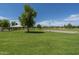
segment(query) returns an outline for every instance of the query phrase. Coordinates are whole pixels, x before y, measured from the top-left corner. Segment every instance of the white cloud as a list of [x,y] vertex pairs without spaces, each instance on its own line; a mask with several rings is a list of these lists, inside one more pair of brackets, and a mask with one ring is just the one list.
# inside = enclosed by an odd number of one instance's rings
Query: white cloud
[[51,23],[54,21],[50,20],[45,20],[36,24],[40,24],[44,26],[51,26]]
[[73,14],[68,17],[62,20],[59,20],[61,21],[50,19],[52,20],[45,20],[37,23],[37,24],[41,24],[43,26],[63,26],[65,24],[71,23],[73,25],[79,25],[79,14]]
[[0,20],[6,19],[10,19],[9,18],[1,16],[0,15]]
[[40,22],[36,24],[41,24],[43,26],[62,26],[67,23],[69,22],[60,21],[54,20],[54,22],[51,18],[51,20],[45,20],[41,22]]
[[79,21],[79,14],[74,14],[72,15],[71,15],[66,19],[64,20],[67,21]]

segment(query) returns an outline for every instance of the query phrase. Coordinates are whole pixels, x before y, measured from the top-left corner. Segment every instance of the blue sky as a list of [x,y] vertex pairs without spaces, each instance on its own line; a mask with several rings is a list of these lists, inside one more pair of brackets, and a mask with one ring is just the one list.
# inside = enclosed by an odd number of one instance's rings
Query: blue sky
[[[46,3],[42,4],[37,4],[39,3],[35,4],[37,3],[33,4],[28,4],[37,11],[37,17],[35,18],[36,22],[36,24],[40,24],[44,26],[62,26],[62,25],[70,23],[74,25],[79,25],[79,4],[75,3],[76,4],[71,3],[73,4],[69,3],[71,4],[66,3],[65,5],[65,3],[61,4],[57,3],[58,4],[54,3],[48,4],[49,3],[45,4]],[[1,20],[3,18],[10,18],[8,19],[18,21],[18,16],[22,15],[21,14],[24,10],[23,9],[23,5],[25,4],[18,3],[14,4],[10,3],[12,4],[0,4],[0,16]]]
[[15,4],[11,4],[13,3],[9,4],[8,3],[6,4],[2,4],[4,3],[0,4],[0,16],[6,17],[12,19],[13,20],[17,20],[19,15],[23,12],[23,4],[17,4],[19,3]]

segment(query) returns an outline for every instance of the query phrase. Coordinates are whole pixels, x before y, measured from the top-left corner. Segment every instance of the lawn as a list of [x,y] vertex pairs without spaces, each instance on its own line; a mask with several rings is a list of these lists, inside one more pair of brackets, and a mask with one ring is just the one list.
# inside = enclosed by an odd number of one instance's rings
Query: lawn
[[0,54],[3,55],[5,54],[10,55],[28,55],[26,54],[31,55],[65,55],[63,54],[70,55],[71,53],[71,55],[75,54],[79,54],[79,34],[78,33],[76,34],[59,33],[52,32],[38,33],[26,33],[22,31],[16,31],[14,32],[0,32]]

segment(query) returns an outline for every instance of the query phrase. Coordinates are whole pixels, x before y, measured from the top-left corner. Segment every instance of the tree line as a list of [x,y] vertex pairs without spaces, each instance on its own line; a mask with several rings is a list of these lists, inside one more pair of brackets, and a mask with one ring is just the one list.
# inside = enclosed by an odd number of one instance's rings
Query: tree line
[[11,30],[10,26],[14,26],[18,24],[14,21],[13,20],[10,24],[10,21],[7,19],[1,19],[0,22],[0,31],[4,31],[2,30],[7,29],[10,31]]

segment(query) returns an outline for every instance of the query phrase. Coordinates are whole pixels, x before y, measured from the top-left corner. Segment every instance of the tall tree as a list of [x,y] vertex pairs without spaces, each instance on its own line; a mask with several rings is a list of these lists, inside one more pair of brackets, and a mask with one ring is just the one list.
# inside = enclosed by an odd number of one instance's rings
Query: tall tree
[[32,8],[30,8],[32,7],[26,4],[24,6],[24,13],[22,14],[21,15],[19,18],[20,21],[22,26],[26,28],[27,26],[27,32],[29,32],[29,28],[34,26],[35,23],[34,18],[35,18],[37,14],[35,10]]

